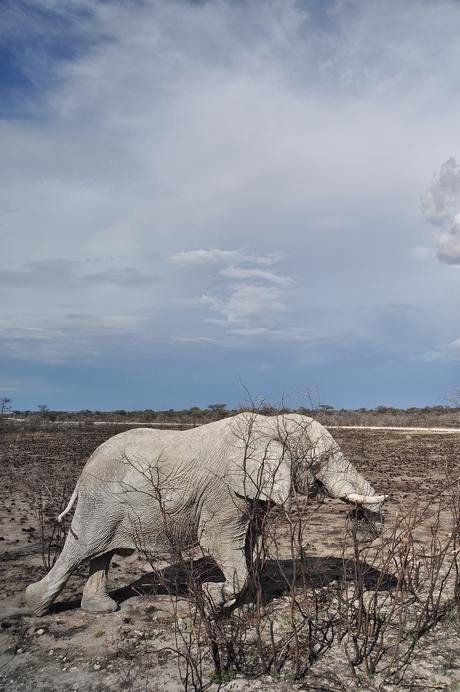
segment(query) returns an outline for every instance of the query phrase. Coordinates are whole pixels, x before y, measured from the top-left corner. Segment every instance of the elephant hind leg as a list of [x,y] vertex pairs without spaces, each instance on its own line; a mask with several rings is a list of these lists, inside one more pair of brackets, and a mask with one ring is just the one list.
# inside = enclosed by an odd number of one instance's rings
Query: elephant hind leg
[[41,616],[48,613],[52,604],[64,587],[68,579],[76,567],[81,563],[82,559],[81,555],[75,549],[74,545],[70,545],[68,540],[65,545],[61,554],[52,568],[46,576],[41,580],[28,586],[25,593],[25,598],[28,605],[35,614]]
[[25,592],[25,596],[26,602],[31,610],[38,616],[42,616],[48,614],[51,606],[55,599],[59,594],[65,584],[66,578],[63,584],[55,588],[54,585],[50,584],[50,575],[48,574],[41,580],[28,586]]
[[117,609],[117,603],[107,594],[107,576],[110,563],[115,551],[110,551],[102,555],[92,559],[90,563],[89,577],[84,588],[81,604],[81,608],[85,611],[91,613],[98,613],[111,612]]

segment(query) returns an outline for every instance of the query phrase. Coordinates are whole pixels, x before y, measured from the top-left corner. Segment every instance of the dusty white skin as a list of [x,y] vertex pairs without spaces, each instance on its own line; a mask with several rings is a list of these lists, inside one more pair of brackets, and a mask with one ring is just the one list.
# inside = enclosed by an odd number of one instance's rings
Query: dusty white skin
[[62,589],[73,570],[84,560],[90,559],[90,574],[83,593],[82,608],[90,612],[114,611],[118,605],[107,594],[107,571],[113,554],[141,547],[152,553],[173,552],[196,544],[214,559],[225,575],[225,583],[210,585],[218,603],[230,603],[245,586],[248,575],[245,549],[250,521],[249,502],[272,503],[288,507],[291,490],[304,494],[319,484],[331,496],[361,506],[367,514],[367,524],[372,526],[372,537],[381,533],[381,504],[384,500],[343,456],[339,447],[325,428],[308,417],[292,414],[270,417],[244,413],[187,431],[162,431],[150,429],[134,429],[115,436],[96,449],[85,466],[68,506],[60,519],[78,502],[64,548],[54,566],[44,578],[26,588],[26,601],[36,614],[45,614]]

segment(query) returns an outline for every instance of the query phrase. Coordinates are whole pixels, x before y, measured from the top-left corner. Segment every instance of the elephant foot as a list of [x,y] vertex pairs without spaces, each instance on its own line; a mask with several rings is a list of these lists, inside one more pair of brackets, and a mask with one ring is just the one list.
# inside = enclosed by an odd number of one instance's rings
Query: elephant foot
[[226,587],[226,583],[217,583],[213,582],[211,583],[207,583],[204,588],[210,598],[212,607],[220,610],[230,608],[236,601],[235,594],[230,592]]
[[47,584],[43,580],[27,586],[25,593],[25,599],[27,604],[34,614],[38,616],[42,616],[48,614],[54,598],[46,598]]
[[107,595],[100,597],[93,596],[91,597],[85,596],[84,593],[81,602],[81,607],[85,612],[92,613],[103,613],[112,612],[117,610],[118,606],[115,600]]

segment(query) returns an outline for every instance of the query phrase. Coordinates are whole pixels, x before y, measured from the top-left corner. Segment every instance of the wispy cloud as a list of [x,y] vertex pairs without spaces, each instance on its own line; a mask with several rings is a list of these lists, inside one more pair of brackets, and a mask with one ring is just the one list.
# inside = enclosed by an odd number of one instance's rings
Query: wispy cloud
[[253,279],[261,279],[281,286],[288,287],[293,285],[293,280],[288,277],[279,275],[274,273],[256,269],[246,269],[232,265],[229,267],[220,271],[220,275],[226,277],[240,280]]
[[[207,292],[193,302],[197,306],[204,306],[214,312],[220,313],[221,317],[217,318],[207,317],[205,321],[230,329],[238,325],[250,329],[243,333],[251,337],[251,329],[256,327],[271,328],[284,316],[292,310],[287,304],[290,289],[294,283],[291,278],[278,272],[259,269],[259,265],[271,265],[281,260],[281,255],[274,253],[264,256],[248,253],[244,250],[223,251],[218,249],[208,251],[200,250],[177,253],[169,260],[178,268],[207,264],[228,264],[225,268],[219,270],[214,278],[215,290]],[[218,281],[219,276],[232,281],[222,286]],[[257,265],[249,268],[248,264]],[[244,264],[243,268],[237,264]]]
[[285,303],[286,293],[278,288],[244,284],[239,286],[231,286],[228,297],[223,300],[215,297],[205,296],[204,300],[209,306],[211,310],[221,313],[225,319],[206,318],[208,321],[224,325],[244,324],[249,325],[264,325],[268,326],[276,324],[281,316],[290,311]]
[[95,283],[104,284],[110,284],[121,287],[133,288],[150,285],[156,281],[156,277],[143,275],[137,269],[130,267],[116,269],[114,268],[102,272],[85,275],[85,279]]
[[[395,374],[394,362],[430,352],[429,372],[444,372],[442,385],[457,377],[458,362],[444,358],[456,351],[452,325],[459,294],[452,287],[458,279],[429,259],[437,249],[440,261],[460,267],[459,176],[457,141],[460,91],[455,88],[460,60],[460,15],[458,1],[278,0],[151,0],[103,2],[99,0],[4,0],[0,2],[2,61],[0,73],[0,288],[0,384],[11,376],[11,360],[20,359],[20,369],[32,379],[41,362],[47,379],[53,362],[66,363],[62,382],[70,400],[83,379],[74,374],[83,363],[115,363],[148,388],[149,406],[163,407],[165,392],[171,392],[171,406],[195,404],[205,381],[225,392],[235,371],[262,372],[261,390],[283,379],[329,382],[346,406],[368,359],[386,366],[362,378],[365,406],[387,385],[397,395],[403,379]],[[416,374],[407,375],[407,400],[415,390],[423,405],[437,399],[435,376],[426,379],[427,361],[418,361]],[[84,406],[97,405],[103,387],[87,386],[80,399]],[[115,404],[125,409],[124,390],[137,393],[126,377]],[[419,196],[429,186],[422,202],[427,224],[420,226]],[[429,175],[445,160],[431,187]],[[390,307],[408,303],[414,310]]]
[[434,349],[418,357],[420,360],[430,362],[439,361],[443,361],[447,362],[452,361],[460,361],[460,339],[456,339],[450,343],[438,346]]
[[59,259],[51,259],[33,262],[26,265],[26,269],[22,270],[6,270],[0,271],[0,285],[6,286],[28,288],[54,288],[58,287],[63,290],[74,290],[78,282],[78,278],[74,273],[75,263],[67,260]]
[[76,291],[89,283],[96,284],[108,284],[123,288],[138,288],[152,284],[157,280],[154,276],[145,275],[135,268],[129,267],[112,268],[98,273],[86,274],[78,273],[79,264],[71,261],[60,259],[51,259],[29,263],[24,270],[0,270],[0,285],[21,288],[50,289],[58,289],[68,291]]
[[169,257],[170,263],[178,267],[183,267],[207,264],[251,263],[259,265],[271,265],[279,261],[283,256],[279,253],[272,253],[265,256],[259,256],[254,254],[248,253],[243,249],[235,250],[222,250],[218,249],[206,250],[194,250],[175,253]]
[[139,326],[137,318],[118,315],[97,315],[86,313],[69,313],[58,318],[47,315],[30,316],[29,326],[10,326],[3,324],[0,337],[0,353],[2,357],[12,361],[31,361],[36,363],[57,364],[69,363],[73,359],[78,358],[79,362],[86,363],[97,360],[116,348],[125,353],[136,340],[136,334]]

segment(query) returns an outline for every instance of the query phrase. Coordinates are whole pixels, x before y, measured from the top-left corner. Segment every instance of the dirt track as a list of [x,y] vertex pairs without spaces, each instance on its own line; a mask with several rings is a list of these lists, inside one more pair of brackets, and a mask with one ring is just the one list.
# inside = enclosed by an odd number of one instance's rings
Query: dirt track
[[[23,588],[45,574],[41,552],[40,523],[36,509],[40,492],[47,505],[46,511],[49,520],[67,499],[87,457],[114,430],[100,426],[86,429],[52,429],[29,436],[13,435],[0,437],[0,471],[1,477],[0,528],[1,581],[0,690],[31,690],[55,692],[66,690],[111,691],[126,689],[165,692],[182,689],[175,652],[177,628],[187,627],[188,610],[185,601],[172,599],[157,583],[150,567],[139,558],[115,559],[110,572],[111,588],[121,607],[117,613],[97,616],[85,614],[78,606],[86,570],[74,574],[50,615],[39,618],[29,613],[23,599]],[[428,503],[452,480],[460,475],[460,431],[410,429],[350,428],[331,429],[344,451],[377,491],[390,496],[386,506],[386,531],[390,531],[395,514],[418,498]],[[457,657],[460,646],[457,623],[448,627],[444,622],[426,636],[419,658],[409,672],[413,690],[426,689],[460,690],[460,669]],[[342,539],[344,523],[348,508],[338,501],[328,499],[311,514],[305,546],[316,589],[325,573],[329,580],[338,578],[343,551]],[[356,685],[343,661],[335,655],[330,659],[326,654],[303,680],[293,683],[267,677],[251,680],[239,677],[228,684],[228,689],[322,689],[337,690],[354,689]],[[422,544],[430,542],[430,527],[419,527],[418,541]],[[275,585],[270,596],[282,602],[282,588]],[[374,689],[372,680],[367,678],[362,689]],[[448,524],[440,530],[447,536],[450,528]]]

